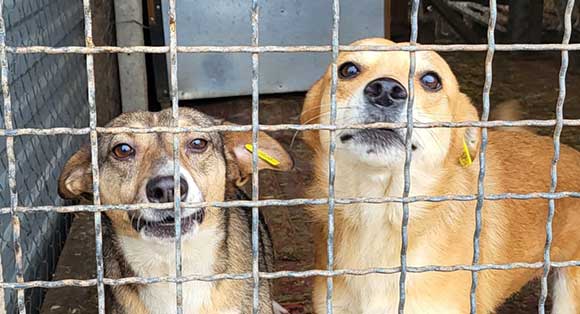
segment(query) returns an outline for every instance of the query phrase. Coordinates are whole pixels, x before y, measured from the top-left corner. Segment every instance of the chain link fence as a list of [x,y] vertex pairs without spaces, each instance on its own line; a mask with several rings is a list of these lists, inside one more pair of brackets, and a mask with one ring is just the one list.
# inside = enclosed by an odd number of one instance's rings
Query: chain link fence
[[[9,54],[4,61],[10,70],[8,81],[11,90],[12,128],[48,128],[64,126],[80,127],[87,125],[88,109],[84,104],[86,100],[86,77],[83,56],[34,54],[21,55]],[[9,213],[0,214],[0,240],[3,282],[14,282],[18,280],[17,276],[22,275],[24,281],[50,279],[65,239],[70,219],[68,215],[48,212],[17,214],[20,221],[21,270],[17,269],[14,242],[14,230]],[[2,4],[5,27],[5,44],[11,46],[34,46],[39,45],[58,46],[79,45],[83,43],[83,24],[82,3],[64,0],[7,0]],[[84,139],[80,137],[63,135],[52,137],[25,136],[14,138],[13,149],[15,160],[17,201],[24,206],[35,206],[43,204],[60,204],[55,183],[66,159]],[[11,190],[8,184],[8,167],[6,138],[2,137],[0,148],[0,203],[2,207],[10,206]],[[26,308],[29,313],[37,312],[42,301],[43,289],[28,289],[26,293]],[[3,290],[7,313],[16,313],[16,290]],[[9,126],[4,117],[0,121],[0,127],[4,129]],[[7,107],[2,99],[0,107],[4,113]]]

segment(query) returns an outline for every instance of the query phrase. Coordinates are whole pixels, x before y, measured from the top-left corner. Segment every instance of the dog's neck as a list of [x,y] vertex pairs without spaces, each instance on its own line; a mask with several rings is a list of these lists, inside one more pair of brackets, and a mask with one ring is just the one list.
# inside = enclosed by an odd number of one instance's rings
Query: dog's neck
[[[175,246],[170,240],[164,241],[148,240],[141,238],[126,237],[122,236],[119,239],[124,255],[132,269],[140,276],[170,276],[175,275]],[[218,245],[224,233],[214,227],[197,230],[193,234],[182,240],[182,262],[184,266],[183,271],[183,275],[200,274],[208,275],[213,272],[214,256]]]
[[[171,243],[152,241],[136,238],[120,237],[119,242],[127,262],[138,277],[166,277],[175,276],[175,246]],[[223,233],[212,227],[200,230],[192,237],[182,242],[182,255],[183,275],[211,275],[215,273],[216,253]],[[156,314],[175,312],[175,285],[171,283],[160,283],[151,285],[141,286],[138,291],[139,296],[149,313]],[[196,313],[211,300],[211,290],[212,284],[207,282],[190,281],[183,284],[184,307],[187,313]]]
[[[403,214],[403,204],[399,202],[372,203],[337,204],[335,210],[335,227],[336,263],[341,267],[377,267],[371,261],[381,260],[389,267],[399,265],[402,238],[401,229]],[[425,263],[422,256],[447,245],[445,238],[437,239],[437,245],[433,245],[431,240],[441,234],[440,230],[448,230],[461,221],[465,221],[470,213],[463,210],[464,202],[447,203],[413,202],[409,204],[408,252],[410,261],[419,264]],[[344,161],[337,155],[336,162],[335,198],[402,198],[404,188],[404,173],[403,165],[396,169],[369,167],[356,160]],[[408,196],[435,196],[461,190],[459,186],[470,186],[465,184],[466,180],[471,180],[477,176],[476,166],[462,171],[451,161],[442,164],[440,168],[422,169],[419,158],[415,164],[411,163],[411,190]],[[315,173],[316,183],[311,196],[316,197],[328,197],[328,157],[320,153]],[[327,206],[319,206],[310,211],[323,228],[315,231],[320,239],[326,239],[327,233],[326,225],[328,218]],[[450,182],[450,185],[442,187],[439,182]],[[373,253],[376,258],[364,258]],[[385,241],[391,244],[384,248]],[[442,215],[440,211],[446,211],[447,215]],[[363,251],[367,253],[358,254]]]
[[[336,158],[335,183],[335,198],[373,198],[377,199],[388,198],[402,198],[404,190],[404,169],[402,164],[398,167],[380,167],[372,166],[350,158],[344,158],[339,153]],[[356,219],[370,220],[388,224],[399,229],[402,219],[402,202],[388,202],[379,204],[359,203],[340,206],[341,216],[347,220]],[[424,195],[436,195],[435,190],[439,179],[446,173],[444,169],[435,170],[421,168],[418,163],[411,164],[411,185],[409,196]],[[319,166],[315,171],[315,176],[317,181],[315,194],[319,197],[323,195],[328,198],[328,162],[325,154],[318,154]],[[410,204],[413,208],[413,219],[422,216],[422,204]]]

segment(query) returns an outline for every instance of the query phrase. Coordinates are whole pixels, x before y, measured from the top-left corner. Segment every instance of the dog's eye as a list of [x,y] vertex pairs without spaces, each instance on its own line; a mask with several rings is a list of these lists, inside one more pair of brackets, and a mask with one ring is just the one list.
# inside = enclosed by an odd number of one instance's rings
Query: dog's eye
[[430,91],[436,91],[441,90],[442,86],[440,78],[436,73],[432,72],[428,72],[421,77],[421,83],[423,87]]
[[339,76],[344,79],[356,77],[360,72],[360,70],[357,65],[351,62],[347,62],[340,65],[339,70]]
[[135,151],[130,145],[125,143],[122,143],[115,146],[112,151],[116,159],[122,160],[126,159],[134,155]]
[[194,152],[199,153],[203,152],[207,149],[208,143],[208,141],[204,139],[198,138],[196,138],[189,143],[189,148]]

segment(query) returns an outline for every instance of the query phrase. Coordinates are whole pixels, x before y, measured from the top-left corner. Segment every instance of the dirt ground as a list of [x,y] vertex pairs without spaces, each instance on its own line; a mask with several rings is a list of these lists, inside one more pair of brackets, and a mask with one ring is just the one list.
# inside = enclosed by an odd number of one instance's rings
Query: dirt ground
[[[497,53],[494,64],[491,103],[513,98],[521,99],[525,104],[524,118],[546,119],[555,117],[554,110],[558,93],[558,72],[560,64],[560,53],[545,53],[528,55]],[[298,207],[275,207],[262,209],[274,238],[277,270],[304,270],[313,268],[313,246],[309,228],[310,222],[303,208]],[[272,134],[286,146],[296,161],[296,168],[290,173],[285,174],[261,172],[260,191],[263,198],[287,199],[303,197],[303,190],[310,179],[311,167],[308,163],[311,154],[299,138],[290,146],[294,133],[290,131],[283,131]],[[93,231],[91,216],[79,215],[74,222],[70,236],[54,279],[75,278],[95,278]],[[482,53],[453,53],[444,55],[456,73],[463,91],[469,95],[476,104],[480,104],[484,78],[483,63],[486,55]],[[96,313],[96,288],[62,288],[49,291],[42,313],[60,314],[65,313]],[[300,93],[260,97],[260,122],[266,124],[297,123],[304,95]],[[275,281],[275,298],[293,313],[311,313],[310,298],[311,279],[280,279]],[[191,102],[183,105],[193,106],[208,113],[238,123],[250,123],[251,100],[247,97]],[[503,314],[536,313],[539,286],[536,282],[529,285],[509,300],[497,313]],[[580,74],[568,73],[568,93],[565,106],[565,118],[580,119]],[[580,128],[565,127],[561,141],[580,149]],[[551,128],[537,130],[544,134],[551,134]]]

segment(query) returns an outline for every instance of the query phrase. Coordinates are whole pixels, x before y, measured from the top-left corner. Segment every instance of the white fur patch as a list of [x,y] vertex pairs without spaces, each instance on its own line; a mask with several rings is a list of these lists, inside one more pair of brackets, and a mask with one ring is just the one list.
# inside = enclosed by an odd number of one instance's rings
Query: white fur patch
[[573,314],[577,313],[576,302],[579,300],[574,300],[569,288],[568,283],[568,279],[562,270],[557,270],[555,273],[553,285],[553,304],[551,313],[558,314]]
[[[139,238],[120,237],[120,242],[126,260],[138,277],[159,277],[175,275],[175,249],[173,243],[150,240]],[[212,275],[215,258],[215,253],[223,236],[214,228],[195,230],[193,236],[189,239],[182,242],[182,255],[183,275]],[[176,313],[176,286],[172,283],[156,283],[139,288],[140,297],[150,314],[163,314]],[[191,281],[183,284],[183,309],[185,314],[197,314],[202,306],[210,302],[212,282]]]

